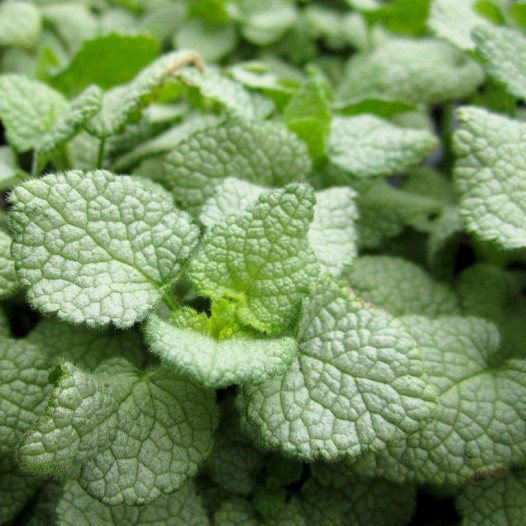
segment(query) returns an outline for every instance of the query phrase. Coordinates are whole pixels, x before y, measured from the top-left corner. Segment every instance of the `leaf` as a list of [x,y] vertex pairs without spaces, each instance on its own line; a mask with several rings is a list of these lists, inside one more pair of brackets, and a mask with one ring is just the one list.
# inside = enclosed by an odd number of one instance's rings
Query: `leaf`
[[174,38],[174,47],[177,49],[191,49],[197,51],[205,61],[210,61],[214,62],[223,58],[231,52],[236,46],[238,39],[236,28],[233,24],[227,24],[215,26],[209,25],[197,19],[191,19],[179,29]]
[[[349,188],[339,187],[316,192],[316,203],[314,207],[314,217],[309,230],[309,241],[323,270],[338,276],[344,266],[351,264],[357,253],[355,224],[358,214],[355,202],[355,193]],[[202,208],[200,215],[201,222],[209,228],[216,223],[245,208],[266,191],[263,187],[234,178],[227,177],[216,188],[215,192]]]
[[221,526],[306,526],[305,519],[296,500],[292,500],[276,512],[273,516],[269,517],[265,520],[259,516],[252,503],[247,500],[238,497],[223,502],[219,508],[214,514],[214,526]]
[[143,505],[180,489],[187,480],[195,475],[200,465],[212,450],[212,436],[218,417],[212,393],[174,375],[171,371],[163,369],[139,371],[122,359],[115,359],[105,363],[92,374],[85,373],[68,362],[63,362],[49,375],[55,386],[45,412],[32,431],[26,434],[19,447],[17,455],[23,468],[30,472],[78,479],[80,485],[92,496],[108,505]]
[[476,27],[484,25],[490,25],[487,19],[477,13],[475,9],[478,0],[432,0],[428,21],[428,25],[432,32],[441,38],[450,42],[459,48],[465,50],[474,50],[475,46],[471,36],[472,32]]
[[260,195],[259,199],[242,212],[214,225],[207,233],[189,267],[189,276],[199,295],[207,296],[215,300],[225,297],[237,303],[237,317],[242,324],[251,326],[260,331],[275,333],[291,328],[296,318],[302,295],[308,292],[311,285],[319,273],[319,268],[307,238],[309,226],[313,218],[314,192],[308,185],[292,184],[284,188]]
[[4,299],[13,295],[18,288],[18,282],[16,278],[14,262],[12,256],[11,258],[10,249],[12,240],[10,236],[2,231],[0,231],[0,298]]
[[361,115],[353,117],[337,117],[333,119],[328,149],[328,155],[330,162],[343,170],[354,178],[366,178],[389,175],[403,170],[425,158],[436,146],[436,139],[428,131],[400,128],[384,120],[371,115]]
[[524,519],[526,512],[526,470],[517,469],[501,477],[496,477],[477,485],[467,486],[457,498],[456,507],[463,518],[462,526],[519,526]]
[[343,526],[347,524],[383,526],[403,526],[407,524],[414,512],[416,501],[416,494],[415,489],[409,486],[398,486],[382,480],[364,479],[351,474],[343,464],[313,464],[313,478],[307,481],[302,488],[300,494],[300,500],[302,511],[307,520],[307,526]]
[[179,144],[176,150],[170,153],[165,162],[165,181],[183,207],[196,214],[208,199],[214,195],[215,189],[220,182],[227,177],[233,177],[267,187],[283,186],[294,181],[304,181],[311,168],[311,162],[305,145],[283,126],[272,122],[255,122],[237,119],[231,119],[224,123],[198,132]]
[[35,6],[28,2],[22,1],[12,1],[10,2],[3,2],[0,6],[0,48],[3,47],[33,48],[37,42],[41,31],[41,18],[39,10]]
[[90,121],[88,131],[100,138],[105,138],[122,132],[126,125],[140,112],[146,101],[166,80],[174,76],[179,68],[190,65],[194,65],[199,68],[203,68],[202,61],[197,53],[189,51],[178,51],[164,55],[139,72],[129,83],[115,87],[105,93],[101,112]]
[[262,383],[270,377],[283,373],[290,364],[297,353],[296,341],[289,337],[278,339],[257,339],[244,336],[221,340],[215,339],[210,327],[206,332],[198,332],[176,313],[173,322],[166,322],[156,316],[150,317],[145,328],[146,338],[151,351],[162,359],[164,364],[172,366],[179,373],[189,377],[198,383],[211,388],[223,388],[233,384]]
[[145,355],[139,334],[133,331],[121,331],[109,330],[103,331],[73,326],[50,319],[42,320],[32,332],[27,336],[26,341],[34,345],[43,351],[50,361],[54,364],[61,359],[70,361],[87,370],[93,370],[105,360],[111,358],[122,357],[137,367],[141,366],[145,360]]
[[526,357],[526,350],[524,344],[526,336],[526,327],[524,323],[524,317],[526,313],[526,300],[521,294],[521,289],[512,274],[490,264],[477,263],[463,271],[457,282],[464,314],[483,317],[497,324],[502,340],[500,351],[502,357],[515,357],[522,358]]
[[375,474],[398,482],[402,480],[434,485],[455,486],[486,478],[491,474],[523,459],[526,452],[526,446],[523,439],[526,430],[524,401],[526,392],[525,372],[526,361],[514,360],[503,362],[499,355],[499,335],[495,326],[482,319],[466,317],[444,317],[434,320],[421,317],[408,317],[403,319],[405,325],[421,349],[424,361],[429,371],[430,381],[439,391],[437,411],[429,425],[374,459],[365,459],[365,471],[371,475],[371,465]]
[[10,188],[28,176],[23,170],[19,168],[16,155],[9,146],[0,146],[0,190],[4,191]]
[[[53,5],[53,2],[47,2],[42,8],[42,14],[46,28],[52,28],[57,35],[62,44],[72,53],[77,53],[86,40],[95,38],[99,32],[99,20],[88,5],[84,5],[72,2],[63,2]],[[104,54],[99,55],[101,56],[93,57],[96,60],[101,61],[106,58]]]
[[443,284],[434,280],[418,265],[398,257],[371,255],[358,258],[352,267],[344,273],[344,277],[356,294],[364,300],[385,309],[393,316],[401,316],[411,314],[419,314],[432,317],[451,314],[459,311],[458,299],[450,288]]
[[241,84],[225,76],[212,71],[203,71],[187,68],[178,73],[179,78],[183,84],[199,93],[204,99],[218,104],[226,109],[232,115],[250,119],[263,119],[273,112],[274,106],[271,100],[261,94],[247,91]]
[[506,85],[507,91],[518,98],[526,99],[526,40],[521,32],[510,28],[487,26],[482,26],[474,29],[472,37],[476,45],[477,53],[482,57],[486,71],[496,80]]
[[14,237],[12,251],[20,284],[28,289],[28,300],[45,314],[57,314],[60,319],[75,324],[85,323],[91,327],[101,327],[111,323],[120,328],[126,328],[144,319],[179,276],[184,263],[197,243],[198,231],[186,213],[177,210],[168,194],[160,189],[145,186],[138,181],[127,176],[117,176],[105,171],[86,172],[70,171],[63,174],[46,176],[17,186],[9,198],[12,205],[10,219]]
[[316,193],[316,204],[314,208],[314,218],[309,230],[309,241],[318,259],[322,271],[329,272],[338,277],[345,266],[352,264],[357,254],[357,235],[355,222],[358,218],[358,212],[355,202],[356,193],[349,188],[341,187],[333,187]]
[[523,203],[526,192],[526,181],[523,175],[526,165],[526,124],[474,107],[464,107],[457,111],[460,122],[459,129],[455,132],[453,143],[456,159],[454,170],[454,179],[460,195],[460,209],[468,230],[484,240],[497,242],[504,249],[522,248],[526,246],[526,208]]
[[176,526],[210,526],[200,498],[191,482],[186,484],[178,491],[170,495],[164,495],[154,502],[140,507],[121,505],[110,507],[106,506],[90,496],[75,481],[67,481],[64,486],[64,490],[58,504],[57,509],[60,519],[59,526],[77,526],[81,525],[100,526],[121,526],[125,525],[136,526],[162,526],[169,524]]
[[325,156],[326,148],[330,133],[330,126],[332,118],[327,97],[323,86],[319,79],[311,78],[299,88],[283,111],[283,118],[289,129],[307,144],[312,159],[316,159]]
[[45,84],[35,80],[31,80],[22,75],[12,74],[0,75],[0,118],[7,131],[7,140],[14,149],[20,152],[29,151],[37,146],[42,136],[50,130],[58,118],[68,110],[68,103],[62,95]]
[[283,453],[308,461],[320,458],[326,461],[334,461],[341,458],[358,458],[371,451],[380,451],[418,429],[428,420],[434,407],[434,390],[427,386],[424,368],[414,343],[400,323],[383,312],[363,304],[341,284],[325,275],[304,303],[297,332],[299,355],[285,374],[271,379],[259,386],[243,386],[248,421],[256,427],[260,441],[267,447],[280,449]]
[[65,93],[79,93],[91,84],[94,84],[105,90],[129,82],[156,58],[159,52],[159,41],[152,37],[144,35],[125,35],[114,33],[86,40],[67,66],[53,77],[53,85]]
[[353,56],[347,65],[344,78],[337,91],[338,101],[376,97],[382,97],[411,104],[435,104],[466,97],[473,93],[484,79],[483,71],[475,61],[446,42],[428,38],[419,40],[403,38],[396,38],[388,40],[371,53],[363,53]]
[[101,107],[103,92],[96,86],[90,86],[75,99],[71,103],[70,109],[60,117],[51,129],[42,137],[37,146],[40,163],[45,164],[47,157],[73,138],[86,124],[94,115],[100,111]]
[[43,353],[36,347],[22,340],[15,340],[2,336],[0,340],[0,499],[0,517],[6,521],[14,518],[34,494],[40,483],[38,479],[22,473],[14,458],[14,450],[21,437],[31,426],[44,409],[47,391],[48,363]]
[[294,24],[297,14],[297,10],[295,6],[289,3],[278,0],[237,0],[231,7],[230,13],[233,18],[240,22],[242,35],[250,42],[259,46],[264,46],[272,43],[278,40]]

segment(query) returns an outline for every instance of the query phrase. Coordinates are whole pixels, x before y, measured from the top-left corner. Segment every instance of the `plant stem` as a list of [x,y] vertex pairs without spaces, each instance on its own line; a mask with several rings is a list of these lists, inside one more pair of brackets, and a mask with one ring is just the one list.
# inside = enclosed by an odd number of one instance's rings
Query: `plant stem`
[[443,150],[442,167],[446,173],[449,173],[453,163],[452,141],[452,137],[454,114],[454,107],[452,103],[448,103],[443,106],[442,114],[441,129],[440,136]]
[[180,305],[176,298],[173,295],[170,289],[166,289],[163,293],[163,300],[168,307],[171,311],[175,311],[179,309]]

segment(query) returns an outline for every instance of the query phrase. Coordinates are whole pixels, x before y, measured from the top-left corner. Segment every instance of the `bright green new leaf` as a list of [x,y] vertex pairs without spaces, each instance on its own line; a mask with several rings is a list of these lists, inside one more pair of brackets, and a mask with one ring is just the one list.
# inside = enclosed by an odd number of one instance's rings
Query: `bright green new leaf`
[[358,458],[369,452],[383,450],[391,444],[418,430],[429,418],[434,407],[435,392],[426,382],[424,367],[413,340],[400,323],[384,312],[364,304],[343,285],[325,275],[304,303],[298,329],[299,355],[285,374],[271,379],[259,386],[243,386],[248,421],[256,427],[261,442],[268,447],[278,448],[285,453],[309,461],[320,458],[330,462],[344,457]]
[[300,495],[301,507],[306,518],[306,526],[344,526],[348,524],[363,526],[406,526],[414,511],[416,502],[416,493],[414,487],[396,485],[382,480],[366,479],[353,475],[345,465],[341,464],[313,464],[311,470],[313,478],[307,481],[302,488]]
[[523,459],[525,454],[526,412],[526,361],[510,360],[503,363],[499,355],[499,335],[495,326],[482,319],[466,317],[444,317],[433,320],[422,317],[408,317],[403,319],[405,326],[417,342],[430,375],[430,381],[439,391],[437,411],[427,427],[388,449],[387,453],[364,459],[361,469],[369,474],[373,473],[397,481],[408,480],[424,484],[456,486],[484,477]]
[[187,140],[180,143],[176,149],[167,157],[165,165],[165,181],[183,207],[196,214],[208,198],[212,197],[219,182],[227,177],[233,177],[267,187],[281,186],[294,181],[304,181],[311,168],[311,163],[306,146],[281,124],[270,122],[258,122],[236,119],[232,119],[222,124],[196,133]]
[[3,2],[0,6],[0,47],[8,47],[33,48],[37,42],[41,31],[41,18],[40,11],[35,6],[28,2],[22,1]]
[[292,98],[284,110],[283,114],[283,118],[289,129],[307,144],[310,154],[313,159],[317,159],[325,155],[327,142],[330,134],[330,126],[332,118],[328,101],[324,87],[320,80],[316,78],[312,78],[302,85]]
[[457,158],[454,170],[455,182],[460,194],[461,213],[466,223],[466,228],[482,239],[498,243],[502,248],[511,249],[526,247],[526,179],[524,175],[526,168],[526,124],[474,107],[463,107],[458,112],[460,126],[454,136],[454,148]]
[[75,481],[67,481],[64,486],[63,492],[57,506],[57,512],[59,516],[59,526],[164,526],[168,525],[179,526],[211,526],[200,498],[191,482],[187,483],[178,491],[170,495],[162,496],[154,502],[141,507],[122,505],[108,507],[90,496]]
[[365,178],[389,175],[399,172],[424,159],[437,145],[436,140],[432,134],[425,130],[408,129],[399,127],[372,115],[361,115],[353,117],[337,117],[332,121],[331,132],[328,148],[328,155],[330,162],[346,172],[353,178]]
[[56,313],[63,321],[97,327],[111,323],[120,328],[126,328],[143,319],[179,277],[182,267],[197,242],[198,230],[191,222],[187,214],[176,209],[169,194],[161,189],[145,186],[139,181],[126,176],[117,176],[105,171],[86,172],[70,171],[63,174],[46,176],[17,186],[10,197],[11,204],[10,221],[14,236],[12,251],[20,283],[28,289],[28,299],[36,307],[46,314]]
[[363,53],[353,56],[346,67],[346,73],[337,93],[339,101],[359,98],[386,97],[395,101],[399,100],[411,104],[425,103],[434,104],[468,96],[482,83],[484,77],[482,69],[475,61],[449,44],[435,39],[407,39],[399,38],[388,40],[371,53]]
[[524,521],[526,514],[526,470],[518,469],[499,477],[492,478],[480,484],[467,486],[460,494],[457,499],[456,506],[463,519],[462,526],[520,526]]
[[0,75],[0,119],[7,132],[7,140],[14,149],[20,152],[24,152],[35,148],[40,141],[41,137],[51,129],[60,116],[68,111],[68,103],[62,95],[45,84],[35,80],[31,80],[25,76],[14,74]]
[[63,92],[70,93],[79,93],[91,84],[95,84],[104,89],[108,89],[129,82],[158,56],[159,48],[159,43],[157,39],[143,35],[121,35],[113,33],[85,41],[66,68],[59,72],[53,79],[54,85]]
[[521,99],[526,99],[526,39],[520,31],[502,27],[482,26],[474,29],[472,36],[476,44],[477,53],[483,58],[487,72],[495,79],[505,85],[509,93]]
[[54,388],[45,412],[32,431],[25,435],[17,454],[22,466],[30,472],[78,479],[80,485],[91,495],[109,505],[137,505],[146,504],[181,488],[186,481],[195,475],[200,465],[212,450],[212,435],[217,423],[217,411],[212,393],[174,375],[172,371],[164,369],[139,371],[121,358],[107,361],[92,374],[85,373],[68,362],[61,363],[50,375]]
[[110,358],[123,357],[138,368],[144,363],[145,355],[139,334],[133,331],[123,331],[109,330],[103,331],[73,326],[50,319],[41,321],[37,326],[27,337],[27,341],[44,351],[50,363],[55,363],[60,359],[70,361],[79,366],[93,371],[105,360]]
[[475,8],[478,0],[432,0],[428,22],[429,29],[439,37],[450,42],[459,48],[465,50],[474,50],[475,46],[472,37],[472,31],[477,27],[484,25],[489,25],[488,20],[476,12]]
[[297,346],[295,340],[289,337],[277,339],[257,339],[249,336],[242,335],[228,339],[216,339],[212,324],[204,331],[195,331],[195,321],[184,316],[176,315],[172,322],[166,322],[156,316],[150,316],[145,329],[147,341],[152,352],[161,358],[164,363],[173,367],[177,372],[190,377],[195,381],[208,387],[217,388],[226,387],[233,384],[262,383],[270,377],[284,373],[297,353]]
[[185,66],[194,65],[200,69],[204,68],[202,61],[197,53],[183,50],[164,55],[139,72],[132,81],[126,84],[113,88],[105,93],[101,112],[90,121],[88,128],[90,132],[100,138],[105,138],[122,132],[127,123],[137,115],[145,104],[145,99],[151,95],[168,79],[177,75],[177,70]]
[[199,294],[214,299],[229,298],[237,303],[239,321],[260,331],[275,333],[291,328],[295,321],[302,296],[308,292],[320,269],[308,240],[308,230],[313,217],[315,199],[313,190],[307,185],[291,184],[284,188],[260,195],[259,199],[238,215],[234,215],[215,225],[209,230],[190,265],[189,275]]
[[11,244],[12,240],[10,236],[4,232],[0,230],[0,298],[5,298],[11,296],[18,289],[18,282],[16,278],[14,262],[10,252]]
[[452,290],[446,285],[433,280],[422,268],[411,262],[398,257],[382,256],[362,256],[356,260],[351,268],[344,273],[344,277],[348,282],[355,293],[362,299],[386,310],[394,316],[401,316],[411,314],[418,314],[433,317],[441,315],[453,314],[459,311],[458,300]]

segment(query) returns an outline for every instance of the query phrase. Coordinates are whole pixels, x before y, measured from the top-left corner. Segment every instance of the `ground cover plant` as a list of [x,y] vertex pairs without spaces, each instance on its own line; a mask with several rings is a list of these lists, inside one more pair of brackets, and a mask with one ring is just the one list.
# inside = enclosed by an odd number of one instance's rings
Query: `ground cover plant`
[[526,520],[526,2],[499,0],[339,0],[294,2],[285,0],[8,0],[0,3],[0,205],[0,524],[42,526],[169,525],[370,526],[521,526]]

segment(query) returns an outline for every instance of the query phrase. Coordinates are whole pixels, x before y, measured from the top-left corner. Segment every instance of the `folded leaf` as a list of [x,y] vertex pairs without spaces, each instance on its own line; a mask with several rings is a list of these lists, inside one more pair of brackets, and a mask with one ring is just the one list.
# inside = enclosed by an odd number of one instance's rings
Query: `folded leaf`
[[108,505],[141,505],[173,492],[182,487],[186,480],[196,474],[197,470],[212,449],[212,435],[217,423],[217,412],[212,393],[204,390],[164,369],[139,371],[123,360],[115,359],[106,362],[92,374],[84,373],[68,362],[63,362],[51,373],[54,389],[45,412],[32,431],[25,436],[18,450],[18,457],[24,469],[34,473],[54,474],[60,477],[77,478],[81,486],[91,495]]
[[18,277],[22,285],[28,288],[28,300],[45,314],[56,313],[61,319],[70,323],[85,323],[90,326],[104,326],[111,323],[120,328],[126,328],[143,319],[158,302],[163,294],[178,278],[182,267],[197,242],[198,230],[191,222],[187,214],[176,209],[169,194],[160,189],[145,186],[139,181],[126,176],[117,176],[105,171],[86,172],[70,171],[63,174],[46,176],[17,186],[10,197],[12,208],[10,216],[14,236],[13,251]]
[[158,316],[151,316],[145,328],[147,341],[152,352],[161,358],[164,364],[174,367],[177,372],[188,376],[197,382],[208,387],[217,388],[226,387],[233,384],[262,383],[270,377],[284,373],[297,353],[296,341],[289,337],[277,339],[259,339],[241,336],[219,341],[209,334],[198,332],[191,327],[191,322],[187,323],[184,318],[176,318],[172,323],[163,321]]
[[466,222],[466,228],[484,240],[497,242],[502,248],[511,249],[526,247],[526,180],[523,175],[526,168],[526,124],[474,107],[463,107],[458,112],[460,126],[454,135],[454,148],[457,158],[454,171],[455,182],[461,197],[461,213]]
[[312,167],[306,146],[282,125],[271,122],[256,122],[245,120],[229,120],[219,126],[200,131],[181,143],[166,159],[165,168],[165,181],[176,197],[177,201],[193,213],[197,213],[206,200],[214,195],[214,191],[219,182],[226,177],[233,177],[267,187],[281,186],[294,181],[303,181]]
[[526,361],[510,360],[503,363],[499,355],[499,334],[494,325],[482,319],[466,317],[444,317],[434,320],[421,317],[407,317],[402,320],[421,349],[424,361],[429,371],[430,381],[439,391],[437,411],[427,427],[388,449],[386,453],[364,460],[359,469],[368,474],[374,473],[398,482],[404,480],[425,484],[454,486],[483,478],[523,459],[526,452],[526,445],[523,438],[526,432],[526,382],[525,377]]
[[354,178],[365,178],[389,175],[403,170],[425,158],[436,146],[436,141],[433,135],[425,130],[408,129],[398,127],[382,119],[369,115],[361,115],[353,117],[337,117],[333,119],[328,149],[328,156],[330,161]]
[[368,452],[381,450],[419,429],[429,418],[434,407],[435,391],[427,385],[424,368],[413,340],[398,321],[381,311],[365,305],[342,285],[326,275],[304,303],[298,330],[299,355],[285,374],[271,379],[259,386],[243,386],[248,421],[257,428],[258,435],[263,444],[308,461],[318,458],[331,461],[344,457],[358,458]]
[[307,236],[315,201],[313,190],[308,185],[292,184],[284,188],[261,195],[258,200],[242,212],[214,225],[207,233],[189,267],[189,276],[199,294],[213,299],[230,298],[238,303],[238,318],[241,323],[269,333],[276,333],[291,328],[296,318],[302,295],[308,292],[319,271],[315,256],[308,242]]
[[100,138],[105,138],[120,133],[129,121],[140,112],[145,103],[145,99],[150,95],[169,78],[173,77],[179,68],[189,65],[194,65],[199,68],[204,67],[198,53],[183,50],[164,55],[144,69],[142,69],[132,81],[127,84],[118,86],[106,92],[103,98],[102,110],[89,122],[88,131]]

